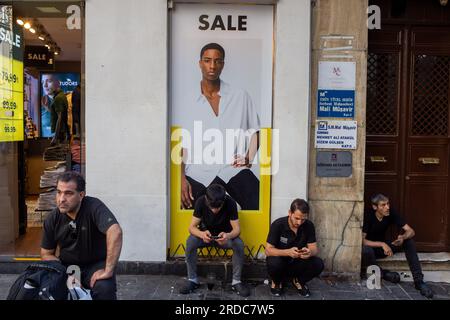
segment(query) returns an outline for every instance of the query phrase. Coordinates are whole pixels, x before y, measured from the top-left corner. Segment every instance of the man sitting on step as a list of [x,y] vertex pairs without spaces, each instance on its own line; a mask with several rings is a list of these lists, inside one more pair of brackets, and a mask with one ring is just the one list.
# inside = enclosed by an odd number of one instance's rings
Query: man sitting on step
[[[428,298],[433,298],[433,292],[426,284],[423,280],[423,275],[413,238],[415,234],[414,230],[408,225],[400,215],[390,208],[389,198],[382,194],[376,194],[371,199],[372,210],[366,213],[364,220],[362,238],[363,238],[362,257],[362,273],[364,273],[367,267],[371,265],[376,265],[376,259],[391,256],[395,253],[403,250],[413,276],[415,288],[424,296]],[[403,233],[399,234],[396,240],[390,243],[386,243],[386,232],[391,225],[396,225]],[[397,272],[393,272],[386,270],[381,270],[383,279],[395,283],[400,282],[400,276]]]

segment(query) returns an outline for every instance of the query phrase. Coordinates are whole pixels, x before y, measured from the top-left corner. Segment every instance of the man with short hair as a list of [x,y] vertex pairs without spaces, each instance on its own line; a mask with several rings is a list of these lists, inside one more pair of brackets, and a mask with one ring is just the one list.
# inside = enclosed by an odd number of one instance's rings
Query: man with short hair
[[[400,215],[390,208],[389,198],[382,194],[377,194],[371,197],[372,210],[366,213],[363,226],[362,235],[363,240],[362,255],[362,270],[366,270],[369,265],[377,265],[376,259],[391,256],[395,253],[403,250],[413,276],[415,288],[423,295],[428,298],[433,298],[433,292],[426,284],[423,280],[423,275],[416,248],[413,238],[415,234],[414,230],[408,225]],[[404,233],[398,235],[397,239],[390,243],[386,242],[386,232],[391,225],[394,225]],[[397,272],[393,272],[385,269],[381,271],[383,279],[395,283],[400,282],[400,276]]]
[[296,199],[291,203],[287,217],[282,217],[274,221],[271,225],[267,239],[266,250],[265,249],[268,274],[272,280],[271,287],[271,293],[276,296],[280,296],[283,290],[282,283],[286,278],[291,278],[294,285],[300,295],[307,297],[311,294],[306,282],[320,275],[324,268],[323,260],[317,257],[318,249],[315,234],[315,228],[313,223],[308,219],[309,211],[309,205],[304,199]]
[[[115,271],[122,247],[122,230],[112,212],[99,199],[85,195],[85,180],[81,175],[75,172],[64,172],[57,178],[57,193],[56,200],[57,208],[51,212],[44,223],[41,247],[41,254],[42,260],[59,260],[64,266],[77,265],[81,270],[81,284],[86,288],[91,289],[91,295],[94,300],[116,300],[116,286]],[[58,247],[60,255],[56,256]]]
[[70,131],[68,123],[68,101],[64,92],[61,88],[60,83],[55,74],[44,74],[42,77],[42,85],[44,93],[43,99],[43,104],[48,106],[50,113],[50,118],[51,132],[54,133],[54,137],[52,138],[51,145],[62,142],[66,142],[70,140]]
[[[227,137],[227,130],[237,132],[237,136],[233,136],[233,141],[226,141],[223,146],[231,146],[233,154],[229,155],[226,149],[217,162],[213,159],[202,159],[202,164],[195,161],[195,153],[203,154],[210,143],[205,142],[199,146],[184,135],[182,140],[181,187],[181,206],[186,209],[192,208],[198,198],[205,194],[207,187],[211,184],[221,184],[227,192],[240,206],[244,210],[259,210],[259,180],[250,168],[258,150],[260,122],[259,116],[250,96],[247,91],[232,86],[220,78],[225,62],[225,49],[217,43],[209,43],[201,48],[199,64],[202,76],[199,86],[199,92],[194,96],[195,101],[186,109],[178,121],[185,131],[189,132],[190,136],[194,135],[194,127],[196,123],[201,124],[203,131],[214,130],[219,130],[223,137]],[[217,148],[221,147],[216,140]],[[230,155],[234,158],[225,158]]]
[[200,286],[197,276],[197,249],[208,246],[216,246],[223,249],[233,248],[232,264],[233,270],[232,289],[245,298],[250,294],[249,290],[241,281],[241,276],[244,260],[244,242],[239,238],[240,232],[240,227],[238,216],[237,206],[234,200],[227,195],[223,186],[216,184],[212,184],[206,190],[206,194],[202,196],[197,200],[189,229],[190,235],[187,240],[186,245],[186,260],[188,275],[188,281],[180,290],[180,294],[187,294],[192,292]]

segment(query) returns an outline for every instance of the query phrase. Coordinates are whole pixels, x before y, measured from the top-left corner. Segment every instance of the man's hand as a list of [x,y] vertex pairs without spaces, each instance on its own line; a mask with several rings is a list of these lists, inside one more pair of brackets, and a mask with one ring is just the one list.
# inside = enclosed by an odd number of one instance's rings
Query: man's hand
[[293,247],[289,249],[287,249],[288,256],[295,259],[296,258],[300,258],[300,251],[297,247]]
[[249,158],[241,155],[235,155],[234,158],[232,165],[232,166],[236,168],[240,167],[244,167],[251,168],[252,164],[249,162]]
[[399,235],[396,240],[392,242],[392,245],[400,247],[398,246],[402,246],[402,245],[404,241],[404,237],[401,235]]
[[187,209],[192,208],[192,204],[194,199],[192,193],[192,188],[190,184],[184,176],[181,179],[181,204],[183,209]]
[[110,279],[113,275],[113,271],[107,271],[104,269],[99,269],[101,270],[97,270],[92,276],[90,282],[90,284],[91,290],[94,286],[96,281],[99,280]]
[[300,258],[305,260],[310,258],[311,256],[311,250],[306,247],[305,247],[300,250]]
[[383,243],[382,248],[383,250],[385,255],[388,256],[392,256],[393,254],[393,252],[391,248],[385,243]]
[[211,232],[210,234],[209,230],[207,230],[203,232],[202,233],[201,239],[206,243],[210,243],[212,241],[211,236]]
[[227,242],[229,239],[229,235],[227,233],[223,232],[222,232],[218,235],[219,237],[219,239],[215,240],[219,245],[224,246]]

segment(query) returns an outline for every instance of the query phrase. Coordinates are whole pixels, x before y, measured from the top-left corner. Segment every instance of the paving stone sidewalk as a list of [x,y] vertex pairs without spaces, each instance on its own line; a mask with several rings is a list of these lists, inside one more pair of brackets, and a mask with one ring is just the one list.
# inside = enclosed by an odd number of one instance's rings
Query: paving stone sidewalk
[[[414,287],[413,282],[403,282],[399,284],[394,284],[387,282],[382,282],[382,288],[378,290],[371,290],[367,288],[365,281],[336,281],[328,279],[320,279],[316,278],[308,284],[313,295],[307,298],[299,296],[292,286],[288,286],[285,294],[281,297],[273,297],[270,293],[269,286],[265,284],[263,280],[256,280],[247,282],[252,291],[247,300],[355,300],[426,300]],[[208,290],[203,278],[202,286],[193,293],[186,295],[179,294],[178,290],[185,280],[181,277],[172,275],[118,275],[118,298],[122,300],[240,300],[244,299],[233,292],[230,284],[223,285],[219,283],[215,284],[212,290]],[[428,282],[435,293],[434,300],[450,300],[450,283]],[[0,300],[5,300],[10,287],[18,275],[14,274],[0,274]]]

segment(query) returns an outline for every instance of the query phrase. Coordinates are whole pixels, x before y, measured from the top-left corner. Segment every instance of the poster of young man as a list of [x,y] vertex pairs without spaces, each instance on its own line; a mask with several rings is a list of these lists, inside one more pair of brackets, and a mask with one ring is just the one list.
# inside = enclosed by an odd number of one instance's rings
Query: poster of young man
[[[54,116],[52,120],[52,108],[55,96],[61,91],[65,94],[71,93],[80,82],[80,73],[42,73],[41,76],[41,126],[41,137],[47,138],[53,136],[52,126],[55,127],[55,123],[51,122],[55,122],[56,117]],[[65,120],[67,123],[67,112],[70,110],[65,110]]]
[[262,182],[259,158],[262,136],[266,137],[265,130],[271,128],[272,100],[273,32],[273,5],[216,5],[176,4],[172,16],[171,63],[171,107],[172,141],[174,136],[173,130],[180,130],[181,144],[171,151],[171,160],[174,161],[180,150],[181,158],[179,177],[172,172],[172,181],[179,184],[179,191],[171,193],[171,197],[178,197],[179,209],[192,210],[196,200],[204,194],[210,184],[219,184],[225,187],[227,194],[235,200],[239,209],[247,211],[260,211]]

